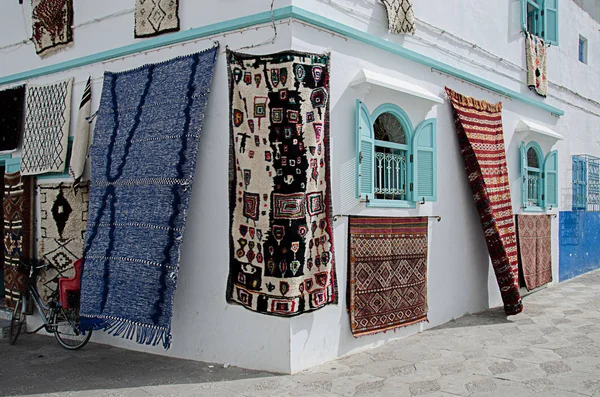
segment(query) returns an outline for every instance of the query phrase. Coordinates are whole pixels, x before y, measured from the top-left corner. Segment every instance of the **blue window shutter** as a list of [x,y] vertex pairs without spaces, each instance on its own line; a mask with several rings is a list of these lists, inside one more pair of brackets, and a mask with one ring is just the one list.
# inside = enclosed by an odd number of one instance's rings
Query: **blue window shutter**
[[412,146],[413,164],[412,170],[414,189],[413,201],[420,201],[424,198],[427,201],[437,201],[437,177],[436,132],[436,119],[426,119],[416,128]]
[[373,133],[373,124],[368,109],[365,104],[358,100],[356,102],[356,135],[357,143],[356,147],[357,153],[357,197],[365,199],[368,197],[372,200],[373,196],[374,142]]
[[554,45],[558,45],[559,32],[558,17],[558,0],[544,0],[544,14],[543,23],[544,33],[543,37],[545,41]]
[[558,153],[555,149],[547,155],[544,164],[544,180],[543,184],[544,200],[543,205],[546,207],[552,206],[553,207],[558,207]]
[[572,211],[585,211],[587,206],[587,191],[586,186],[587,182],[586,167],[586,161],[574,155],[572,158]]
[[528,176],[527,161],[527,151],[526,146],[523,141],[520,146],[520,153],[521,171],[522,203],[522,207],[526,209],[528,201],[527,192],[527,180]]

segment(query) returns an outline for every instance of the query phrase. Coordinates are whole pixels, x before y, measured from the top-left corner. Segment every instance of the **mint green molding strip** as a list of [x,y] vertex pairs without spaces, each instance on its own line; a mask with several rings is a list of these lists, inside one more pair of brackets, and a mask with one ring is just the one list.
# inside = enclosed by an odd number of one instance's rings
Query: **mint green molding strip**
[[[274,10],[274,20],[293,18],[367,44],[415,62],[460,79],[549,112],[558,116],[564,115],[564,111],[540,101],[477,76],[428,57],[383,39],[295,6],[288,6]],[[17,82],[113,59],[144,51],[216,35],[260,24],[269,23],[272,19],[269,11],[188,30],[144,40],[134,44],[106,51],[60,63],[0,78],[0,85]]]

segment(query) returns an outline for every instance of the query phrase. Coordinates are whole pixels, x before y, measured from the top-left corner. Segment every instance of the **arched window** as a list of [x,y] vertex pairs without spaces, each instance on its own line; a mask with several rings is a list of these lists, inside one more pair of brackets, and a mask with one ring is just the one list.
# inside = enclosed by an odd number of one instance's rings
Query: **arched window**
[[527,206],[536,207],[541,206],[542,184],[542,173],[540,168],[541,154],[533,147],[529,147],[527,150]]
[[358,157],[357,176],[359,197],[369,200],[367,206],[414,206],[415,201],[435,201],[436,195],[435,119],[424,120],[415,130],[408,116],[399,106],[391,104],[379,105],[371,115],[363,102],[357,100],[357,145]]
[[534,211],[542,211],[549,207],[558,207],[558,155],[556,151],[552,151],[545,157],[539,144],[532,140],[529,144],[522,143],[520,147],[521,155],[522,195],[522,205],[525,210]]

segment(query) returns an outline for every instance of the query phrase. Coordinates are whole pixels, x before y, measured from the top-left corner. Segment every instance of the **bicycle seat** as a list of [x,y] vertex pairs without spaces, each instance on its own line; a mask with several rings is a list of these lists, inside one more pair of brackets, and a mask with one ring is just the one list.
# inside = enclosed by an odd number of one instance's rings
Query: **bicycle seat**
[[[79,295],[81,287],[81,278],[83,263],[81,258],[74,262],[75,275],[71,278],[58,278],[58,287],[60,295],[60,302],[65,309],[74,308],[73,306],[77,305]],[[74,297],[78,299],[76,299],[69,299],[70,297],[72,298]]]

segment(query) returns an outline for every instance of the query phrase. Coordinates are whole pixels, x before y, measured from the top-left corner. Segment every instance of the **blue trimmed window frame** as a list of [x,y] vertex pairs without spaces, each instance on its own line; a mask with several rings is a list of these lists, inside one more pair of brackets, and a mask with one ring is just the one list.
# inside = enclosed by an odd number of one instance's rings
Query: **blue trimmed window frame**
[[[544,212],[548,208],[558,208],[558,153],[556,150],[549,152],[545,157],[541,146],[535,141],[531,141],[527,144],[522,142],[520,148],[521,165],[522,205],[523,211],[528,212]],[[529,159],[535,159],[537,164],[533,164]]]
[[521,20],[522,30],[530,33],[542,39],[546,42],[553,45],[558,45],[559,30],[558,9],[558,4],[559,0],[521,0]]
[[[358,99],[356,103],[357,171],[357,196],[365,200],[369,207],[415,208],[417,202],[437,201],[436,174],[437,161],[436,150],[436,119],[426,119],[415,128],[406,112],[396,104],[388,103],[380,105],[371,114],[363,102]],[[378,118],[386,114],[393,116],[402,128],[404,135],[403,143],[392,142],[375,139],[375,123]]]

